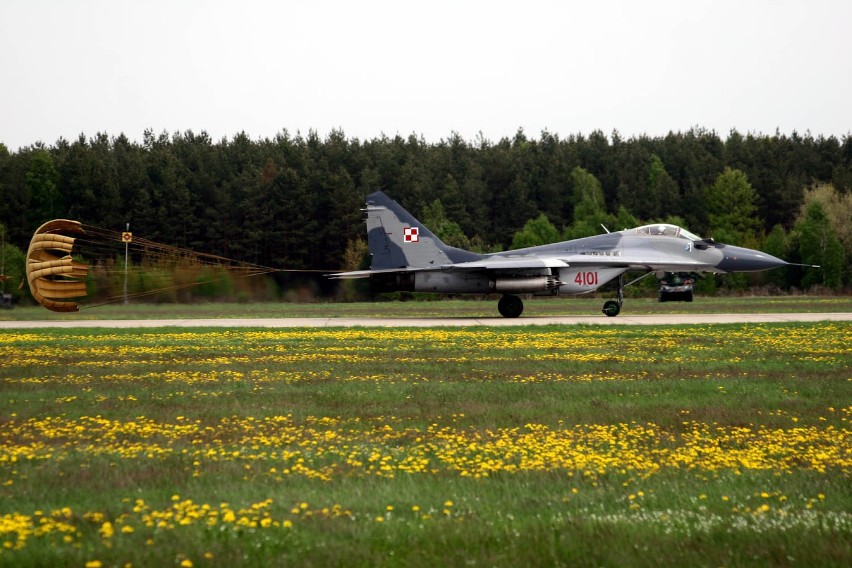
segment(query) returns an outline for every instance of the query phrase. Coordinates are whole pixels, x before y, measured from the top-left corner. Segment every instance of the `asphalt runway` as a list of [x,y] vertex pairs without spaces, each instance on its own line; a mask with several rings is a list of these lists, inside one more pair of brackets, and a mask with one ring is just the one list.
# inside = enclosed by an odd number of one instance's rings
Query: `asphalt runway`
[[603,315],[506,318],[501,317],[485,318],[294,318],[174,319],[132,320],[69,320],[0,321],[0,329],[73,328],[154,328],[239,327],[286,328],[363,327],[494,327],[539,325],[690,325],[742,323],[771,323],[837,321],[852,321],[852,313],[777,313],[773,314],[718,314],[620,315],[616,317],[608,317]]

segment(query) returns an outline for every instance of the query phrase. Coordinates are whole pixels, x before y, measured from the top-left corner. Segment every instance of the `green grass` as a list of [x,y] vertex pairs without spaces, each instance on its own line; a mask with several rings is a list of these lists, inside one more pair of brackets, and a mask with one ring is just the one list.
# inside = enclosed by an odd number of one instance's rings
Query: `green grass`
[[193,329],[6,331],[0,337],[0,565],[163,565],[451,566],[474,565],[706,566],[753,565],[848,566],[852,561],[852,349],[852,324],[825,323],[602,328],[578,326],[436,329]]
[[[12,310],[0,310],[0,320],[61,320],[106,319],[209,318],[232,318],[237,317],[260,318],[312,317],[335,318],[360,317],[498,317],[496,297],[469,299],[442,299],[433,295],[429,301],[392,301],[382,298],[374,302],[343,303],[323,302],[314,303],[188,304],[116,304],[96,306],[83,305],[79,313],[56,313],[37,306],[17,307]],[[734,297],[697,297],[693,303],[675,302],[660,303],[650,298],[626,298],[622,314],[627,315],[658,314],[837,312],[852,312],[852,296],[738,296]],[[599,315],[603,302],[611,296],[602,293],[595,296],[557,298],[533,298],[525,301],[524,317],[570,315]]]

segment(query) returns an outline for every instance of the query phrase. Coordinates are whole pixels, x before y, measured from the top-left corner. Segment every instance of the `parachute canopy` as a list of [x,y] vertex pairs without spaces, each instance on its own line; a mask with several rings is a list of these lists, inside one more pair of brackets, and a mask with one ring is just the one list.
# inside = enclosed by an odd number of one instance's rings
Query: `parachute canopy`
[[70,312],[80,310],[76,300],[87,295],[86,281],[89,266],[87,263],[74,260],[72,254],[76,237],[70,235],[83,235],[84,231],[80,223],[72,220],[56,219],[43,224],[34,234],[28,249],[26,260],[26,275],[30,290],[35,300],[48,309],[59,312]]

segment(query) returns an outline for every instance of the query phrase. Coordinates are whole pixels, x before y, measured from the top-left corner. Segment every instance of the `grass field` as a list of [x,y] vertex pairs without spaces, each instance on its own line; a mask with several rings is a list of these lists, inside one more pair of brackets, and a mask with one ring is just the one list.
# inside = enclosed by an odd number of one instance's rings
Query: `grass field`
[[0,344],[0,566],[209,566],[232,565],[377,566],[581,565],[622,566],[852,565],[852,323],[831,323],[602,328],[584,326],[435,329],[354,329],[68,330],[4,331]]
[[[254,317],[258,318],[297,317],[499,317],[496,295],[482,299],[440,299],[436,296],[430,296],[435,301],[383,301],[351,303],[320,302],[316,303],[188,304],[115,304],[89,307],[85,305],[77,313],[55,313],[40,307],[18,307],[12,310],[0,310],[0,320],[150,319],[155,318],[213,318]],[[627,298],[622,311],[623,315],[658,314],[835,312],[852,312],[852,296],[792,296],[779,296],[697,297],[693,303],[675,302],[660,303],[653,298]],[[570,315],[600,315],[602,304],[612,296],[601,293],[594,297],[588,296],[561,298],[535,298],[525,301],[524,317]]]

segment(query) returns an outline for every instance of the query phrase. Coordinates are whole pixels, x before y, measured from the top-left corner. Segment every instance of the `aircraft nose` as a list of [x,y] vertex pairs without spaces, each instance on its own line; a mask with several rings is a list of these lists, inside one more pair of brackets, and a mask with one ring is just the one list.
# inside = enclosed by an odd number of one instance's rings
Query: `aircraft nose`
[[721,249],[723,257],[717,267],[726,272],[754,272],[767,270],[787,265],[786,261],[765,253],[756,250],[728,245]]

